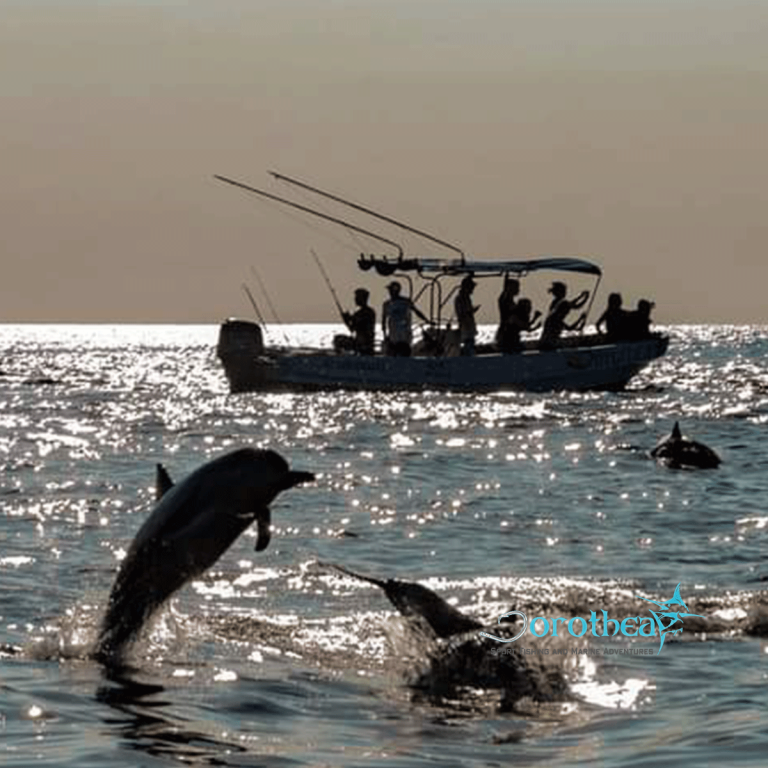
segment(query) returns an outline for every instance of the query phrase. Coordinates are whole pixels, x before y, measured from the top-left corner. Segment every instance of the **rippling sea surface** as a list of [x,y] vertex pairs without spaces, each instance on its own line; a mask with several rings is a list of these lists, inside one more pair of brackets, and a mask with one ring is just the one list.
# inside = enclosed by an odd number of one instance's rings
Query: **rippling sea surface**
[[[318,394],[230,396],[214,353],[216,326],[1,326],[0,345],[0,764],[11,766],[382,766],[594,765],[604,767],[710,764],[763,766],[768,752],[768,632],[668,634],[661,653],[654,642],[613,641],[613,648],[652,647],[653,655],[602,655],[572,672],[574,699],[568,706],[503,712],[483,705],[492,693],[474,689],[465,701],[430,702],[414,695],[408,681],[403,622],[378,587],[336,574],[322,563],[335,563],[370,575],[418,581],[487,624],[525,601],[537,600],[545,615],[562,616],[562,594],[637,592],[671,598],[677,584],[685,600],[714,596],[722,605],[759,603],[768,573],[768,328],[727,326],[670,327],[670,352],[618,394]],[[265,552],[254,552],[255,533],[249,529],[208,573],[179,592],[133,649],[131,677],[116,679],[87,657],[120,559],[154,503],[155,464],[161,461],[176,480],[212,458],[242,445],[273,448],[297,468],[315,471],[318,482],[283,493],[272,505],[273,539]],[[724,462],[716,471],[674,471],[656,465],[646,453],[677,419],[683,431],[717,449]],[[282,332],[297,341],[329,341],[332,328],[287,325]]]

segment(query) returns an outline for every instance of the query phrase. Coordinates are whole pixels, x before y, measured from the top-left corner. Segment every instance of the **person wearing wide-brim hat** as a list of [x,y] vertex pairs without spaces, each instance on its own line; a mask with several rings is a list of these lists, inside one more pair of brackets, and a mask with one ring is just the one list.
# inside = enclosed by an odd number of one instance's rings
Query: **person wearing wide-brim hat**
[[401,295],[402,285],[397,281],[393,281],[386,286],[391,297],[384,302],[382,309],[382,329],[384,337],[384,353],[395,356],[410,356],[412,340],[411,317],[414,312],[425,322],[429,322],[427,318],[409,298]]

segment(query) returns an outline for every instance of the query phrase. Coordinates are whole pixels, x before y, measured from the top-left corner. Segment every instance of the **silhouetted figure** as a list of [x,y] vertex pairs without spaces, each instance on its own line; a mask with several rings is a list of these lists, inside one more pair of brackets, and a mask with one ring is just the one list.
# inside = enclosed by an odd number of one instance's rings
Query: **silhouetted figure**
[[369,291],[363,288],[357,288],[355,292],[355,303],[358,308],[354,313],[343,312],[342,317],[346,325],[352,333],[352,336],[338,335],[334,337],[334,349],[338,352],[351,351],[361,355],[374,355],[376,312],[368,305]]
[[525,298],[521,298],[517,303],[516,311],[511,320],[510,327],[510,341],[512,345],[511,352],[520,352],[523,348],[523,344],[520,336],[522,332],[529,332],[537,330],[541,325],[541,312],[537,310],[531,317],[532,307],[531,299]]
[[454,308],[459,328],[459,335],[461,346],[461,354],[465,356],[474,355],[477,330],[476,326],[475,315],[480,307],[472,305],[472,294],[476,284],[471,275],[467,275],[462,281],[459,291],[454,301]]
[[396,356],[410,356],[412,340],[411,317],[412,313],[416,313],[423,321],[428,322],[428,318],[416,307],[412,300],[401,295],[401,286],[399,282],[394,281],[387,286],[390,296],[384,303],[382,309],[382,328],[384,336],[384,352],[389,355]]
[[503,347],[506,327],[516,310],[517,306],[516,300],[520,289],[520,285],[518,280],[511,277],[507,274],[504,278],[503,288],[501,293],[498,298],[499,320],[499,325],[496,336],[497,342],[499,348]]
[[566,323],[566,317],[573,310],[581,308],[586,302],[589,295],[589,291],[582,291],[573,301],[566,298],[567,290],[566,285],[559,281],[554,281],[548,292],[554,295],[545,320],[539,345],[541,349],[554,349],[561,335],[564,330],[581,330],[587,317],[583,314],[572,324]]
[[529,299],[523,298],[516,302],[516,297],[519,293],[519,281],[506,275],[503,290],[498,299],[500,322],[496,337],[497,347],[504,354],[518,353],[522,350],[521,332],[526,332],[534,330],[540,326],[536,322],[542,314],[537,310],[531,318],[532,305]]
[[646,338],[651,335],[650,327],[651,321],[650,314],[655,304],[645,299],[638,300],[637,309],[626,314],[626,330],[624,335],[626,339],[633,340],[638,340]]
[[519,293],[520,287],[519,281],[506,274],[504,280],[503,289],[498,299],[499,319],[499,325],[496,335],[496,341],[498,349],[505,353],[514,351],[514,340],[509,336],[513,332],[512,323],[517,310],[517,303],[516,298]]
[[602,332],[600,327],[605,326],[605,335],[607,341],[617,341],[622,339],[626,336],[627,330],[627,317],[629,313],[622,308],[622,297],[620,293],[611,293],[608,298],[607,307],[596,323],[596,328],[598,332]]

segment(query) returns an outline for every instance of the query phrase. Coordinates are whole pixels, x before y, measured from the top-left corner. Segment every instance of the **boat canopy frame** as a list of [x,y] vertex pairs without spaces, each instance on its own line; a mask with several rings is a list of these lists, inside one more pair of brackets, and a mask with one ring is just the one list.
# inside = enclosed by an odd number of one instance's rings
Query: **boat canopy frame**
[[[360,269],[366,271],[373,269],[381,276],[404,280],[409,286],[408,295],[415,301],[428,291],[430,325],[440,328],[442,321],[442,310],[459,287],[456,283],[443,298],[443,278],[469,276],[480,279],[509,276],[519,279],[538,271],[559,271],[579,273],[596,277],[596,282],[590,294],[590,300],[585,312],[585,317],[590,313],[602,276],[602,270],[599,265],[582,258],[553,256],[524,260],[482,260],[419,258],[405,258],[389,259],[385,256],[378,256],[361,254],[358,263]],[[425,283],[415,295],[412,275],[414,271]]]

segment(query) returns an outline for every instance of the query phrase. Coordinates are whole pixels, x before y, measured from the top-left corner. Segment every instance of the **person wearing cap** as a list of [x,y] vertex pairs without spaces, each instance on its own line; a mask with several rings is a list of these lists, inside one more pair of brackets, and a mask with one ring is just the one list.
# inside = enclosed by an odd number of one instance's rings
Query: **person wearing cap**
[[375,338],[375,311],[368,305],[369,291],[363,288],[357,288],[354,293],[355,303],[358,308],[354,313],[342,312],[342,319],[351,332],[352,336],[340,335],[334,336],[334,349],[338,352],[351,351],[361,355],[373,355]]
[[401,295],[401,286],[399,282],[393,280],[387,287],[390,297],[384,303],[382,309],[382,329],[384,337],[384,348],[385,354],[396,356],[410,356],[412,340],[411,319],[412,313],[416,313],[424,322],[429,322],[427,318],[410,299]]
[[461,354],[467,356],[474,355],[475,350],[476,326],[475,315],[480,307],[472,305],[472,294],[476,284],[471,275],[467,275],[462,281],[454,302],[454,308],[459,328],[459,337],[461,345]]
[[566,298],[567,290],[566,285],[559,281],[554,281],[548,290],[553,296],[547,315],[544,321],[539,345],[540,349],[554,349],[561,335],[564,330],[579,330],[583,328],[587,315],[583,314],[572,324],[566,323],[567,315],[573,310],[581,308],[586,302],[589,296],[589,292],[584,290],[573,301]]

